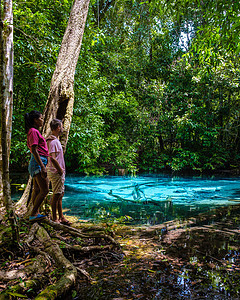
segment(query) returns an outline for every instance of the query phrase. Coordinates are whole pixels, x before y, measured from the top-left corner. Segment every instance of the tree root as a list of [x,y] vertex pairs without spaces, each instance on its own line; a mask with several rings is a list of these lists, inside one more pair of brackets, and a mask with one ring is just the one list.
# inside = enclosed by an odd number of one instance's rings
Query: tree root
[[96,251],[110,250],[115,246],[111,245],[107,245],[101,246],[103,245],[97,245],[84,247],[77,245],[72,246],[72,245],[67,244],[66,242],[56,241],[59,245],[60,243],[62,247],[66,249],[74,251],[85,254],[90,253]]
[[89,273],[84,270],[85,269],[81,269],[78,267],[76,267],[77,271],[81,274],[86,277],[88,281],[92,281],[93,280],[89,274]]
[[65,258],[62,251],[56,243],[52,242],[51,238],[43,227],[39,226],[38,230],[36,235],[39,240],[44,246],[45,250],[54,260],[57,265],[64,271],[64,275],[54,284],[49,286],[38,295],[35,299],[38,300],[45,300],[54,299],[59,296],[65,293],[73,286],[76,280],[77,274],[77,269],[73,266],[69,260]]
[[5,300],[10,298],[11,299],[12,294],[20,294],[24,295],[27,293],[28,295],[33,294],[34,290],[39,290],[45,285],[47,281],[47,277],[43,275],[39,276],[39,274],[37,277],[33,279],[27,280],[18,284],[11,286],[10,289],[5,290],[4,292],[0,294],[0,300]]
[[[53,222],[53,221],[47,219],[43,221],[44,223],[49,225],[56,229],[61,230],[70,234],[73,236],[84,238],[101,238],[109,241],[116,246],[119,246],[119,243],[114,240],[111,236],[105,234],[95,233],[83,234],[79,229],[69,226]],[[103,232],[103,229],[102,230]]]
[[33,274],[39,274],[44,273],[45,269],[44,267],[45,263],[45,261],[42,256],[41,257],[40,255],[35,258],[37,259],[32,261],[34,262],[21,270],[17,269],[15,269],[8,271],[0,271],[0,281],[5,282],[6,282],[18,279],[25,280],[23,279],[27,278]]
[[[88,229],[84,231],[80,229],[56,223],[50,220],[43,220],[40,224],[36,222],[31,226],[27,235],[25,233],[22,242],[24,248],[26,257],[20,262],[9,264],[8,270],[4,270],[0,271],[0,281],[8,283],[11,286],[0,293],[0,299],[11,299],[14,293],[26,295],[30,298],[35,294],[36,300],[51,300],[67,293],[74,285],[78,274],[83,275],[88,281],[92,280],[91,276],[83,269],[78,265],[82,264],[74,259],[76,255],[81,260],[97,252],[110,251],[114,248],[119,248],[119,244],[112,237],[105,233],[104,228],[97,226]],[[36,292],[43,288],[42,291],[36,296]],[[69,260],[64,256],[68,252]],[[71,257],[75,263],[70,262]],[[38,254],[35,258],[31,255]],[[50,235],[54,237],[53,240]],[[20,283],[15,281],[21,281]]]

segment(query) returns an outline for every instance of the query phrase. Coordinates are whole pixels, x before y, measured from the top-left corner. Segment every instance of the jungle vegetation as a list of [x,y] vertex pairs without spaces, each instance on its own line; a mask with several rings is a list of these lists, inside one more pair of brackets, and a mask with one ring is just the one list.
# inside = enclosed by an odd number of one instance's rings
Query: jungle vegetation
[[[86,174],[100,174],[122,170],[134,173],[138,171],[156,172],[161,170],[206,172],[239,168],[239,129],[239,3],[235,1],[197,1],[183,0],[179,1],[91,0],[79,59],[74,78],[74,111],[66,154],[67,170]],[[46,220],[41,223],[29,224],[22,207],[14,214],[10,196],[5,210],[1,208],[0,231],[1,299],[29,298],[42,299],[63,299],[66,295],[71,299],[105,299],[116,297],[146,298],[150,294],[157,297],[182,296],[186,291],[194,297],[223,295],[222,299],[234,299],[239,296],[239,206],[216,210],[212,215],[200,215],[193,220],[167,222],[151,229],[141,228],[137,231],[127,228],[117,228],[115,224],[81,224],[75,219],[71,227]],[[44,110],[52,84],[51,80],[58,64],[71,8],[82,0],[54,0],[13,0],[14,22],[1,22],[1,84],[4,84],[2,43],[6,29],[14,25],[14,68],[13,123],[10,165],[12,171],[26,170],[29,158],[24,131],[23,114],[33,109]],[[2,125],[9,118],[4,114],[5,104],[1,99],[1,134],[2,158],[7,157],[10,146],[8,137],[2,134],[7,131]],[[3,180],[9,184],[7,160],[2,159]],[[12,220],[11,227],[7,226],[6,219]],[[90,273],[92,266],[99,270]],[[47,199],[44,208],[47,213]],[[209,225],[208,220],[212,218],[213,222]],[[13,2],[5,0],[4,4]],[[56,95],[60,88],[56,88]]]
[[[125,169],[131,172],[158,172],[163,170],[180,171],[210,172],[222,169],[237,169],[239,165],[240,136],[239,65],[239,3],[235,1],[152,1],[127,0],[98,1],[92,0],[89,6],[89,10],[74,82],[75,93],[74,112],[65,156],[68,171],[91,174],[116,173],[118,169]],[[34,0],[13,1],[14,21],[14,102],[12,144],[10,160],[10,170],[14,171],[27,170],[29,155],[26,145],[23,117],[24,113],[33,109],[43,111],[45,106],[52,76],[72,4],[71,0]]]

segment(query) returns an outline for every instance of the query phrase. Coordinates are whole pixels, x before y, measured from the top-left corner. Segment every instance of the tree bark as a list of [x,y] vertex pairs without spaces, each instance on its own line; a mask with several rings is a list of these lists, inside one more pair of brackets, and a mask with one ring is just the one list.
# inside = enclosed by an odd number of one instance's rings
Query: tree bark
[[64,130],[61,140],[63,148],[65,151],[73,112],[74,94],[74,79],[75,71],[80,51],[83,34],[89,6],[89,0],[75,0],[71,11],[69,20],[63,39],[51,83],[50,90],[47,102],[44,112],[44,124],[42,132],[43,136],[47,136],[51,133],[50,127],[50,123],[53,118],[57,118],[63,120]]
[[[4,70],[3,62],[4,58],[4,55],[3,50],[4,52],[3,33],[3,29],[2,10],[2,4],[0,1],[0,85],[1,83],[0,92],[0,102],[1,108],[3,104],[4,84],[4,76],[3,78]],[[0,114],[0,207],[2,207],[4,206],[3,197],[3,186],[2,175],[3,171],[2,154],[2,142],[1,144],[2,136],[2,111]]]
[[[88,10],[90,0],[75,0],[71,11],[67,27],[63,38],[54,73],[52,77],[48,99],[44,111],[44,124],[42,130],[43,137],[47,137],[51,132],[50,123],[53,118],[57,118],[63,121],[64,130],[61,139],[63,150],[65,151],[69,133],[73,113],[74,95],[74,81],[75,71],[80,51]],[[28,185],[22,197],[17,205],[18,209],[25,206],[28,200],[31,185],[28,181]]]
[[0,171],[2,175],[2,183],[3,197],[7,215],[8,219],[10,222],[12,229],[13,242],[15,243],[19,241],[18,227],[17,226],[16,217],[12,200],[11,199],[11,191],[9,175],[9,161],[11,140],[12,124],[13,100],[13,23],[12,0],[4,0],[3,20],[1,17],[1,28],[0,41],[1,47],[0,51],[1,55],[1,69],[0,82],[1,86],[0,90],[1,116],[1,151],[0,149],[1,158],[0,156],[1,163],[0,165],[2,169]]

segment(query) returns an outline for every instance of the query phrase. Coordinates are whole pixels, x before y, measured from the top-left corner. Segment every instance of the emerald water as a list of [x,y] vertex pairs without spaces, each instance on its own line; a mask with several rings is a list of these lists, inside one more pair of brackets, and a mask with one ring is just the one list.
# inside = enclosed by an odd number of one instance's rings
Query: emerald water
[[130,176],[93,176],[83,177],[75,175],[68,175],[66,179],[65,189],[65,195],[63,199],[63,207],[69,209],[68,214],[74,215],[82,219],[89,220],[87,219],[101,220],[115,218],[119,218],[129,223],[138,224],[157,224],[177,218],[181,218],[190,217],[217,207],[231,205],[240,203],[240,178],[198,177],[175,177],[164,175],[140,175],[132,177]]

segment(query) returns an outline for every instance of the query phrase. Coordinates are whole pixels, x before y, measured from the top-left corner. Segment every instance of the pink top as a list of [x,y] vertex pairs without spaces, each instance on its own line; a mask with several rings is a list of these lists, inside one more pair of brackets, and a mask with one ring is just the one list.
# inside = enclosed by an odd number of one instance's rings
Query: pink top
[[[56,157],[56,159],[64,173],[65,173],[65,164],[63,152],[62,146],[59,140],[56,136],[52,135],[50,135],[47,139],[47,143],[50,155],[51,153],[55,153]],[[53,165],[50,159],[49,160],[49,164],[48,162],[47,169],[51,172],[56,173],[58,172],[56,168]]]
[[40,156],[44,156],[48,157],[49,155],[49,154],[46,141],[40,133],[36,128],[30,128],[27,135],[27,145],[31,152],[32,154],[32,149],[30,148],[34,145],[37,145],[37,149]]

